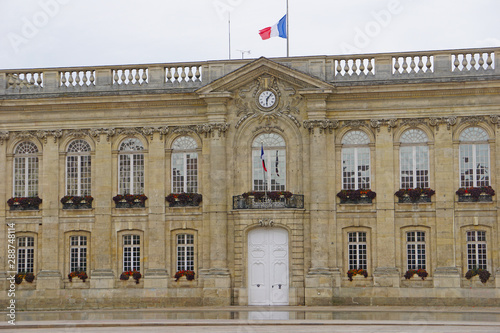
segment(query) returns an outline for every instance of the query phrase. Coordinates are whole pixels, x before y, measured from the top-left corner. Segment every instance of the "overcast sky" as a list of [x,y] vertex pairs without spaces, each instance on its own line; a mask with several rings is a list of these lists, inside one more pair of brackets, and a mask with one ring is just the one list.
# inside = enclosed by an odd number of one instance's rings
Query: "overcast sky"
[[[52,0],[0,0],[0,68],[5,69],[133,64],[217,60],[229,59],[228,14],[231,19],[231,58],[281,57],[286,56],[286,40],[278,37],[262,41],[257,31],[277,22],[286,13],[286,0]],[[289,0],[289,28],[290,56],[327,55],[435,50],[486,47],[500,47],[500,1],[496,0]]]

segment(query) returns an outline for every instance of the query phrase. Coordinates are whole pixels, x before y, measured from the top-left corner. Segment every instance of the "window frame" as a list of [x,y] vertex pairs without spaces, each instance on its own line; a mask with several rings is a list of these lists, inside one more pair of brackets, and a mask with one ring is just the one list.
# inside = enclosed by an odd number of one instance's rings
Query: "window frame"
[[[414,270],[423,269],[427,271],[428,264],[427,232],[423,230],[409,230],[404,233],[405,237],[406,261],[406,266],[407,270]],[[420,254],[424,259],[419,258],[419,245],[422,246],[423,244],[423,254]],[[414,240],[409,240],[408,238],[411,233],[414,233]],[[418,240],[418,234],[423,234],[424,240]],[[415,252],[410,254],[410,245]],[[416,262],[411,264],[412,259]],[[410,257],[413,256],[412,255],[416,257],[414,259]]]
[[[66,151],[65,166],[65,194],[72,196],[91,196],[92,190],[92,148],[90,144],[86,140],[82,139],[75,139],[68,143]],[[76,172],[74,172],[76,175],[76,194],[70,187],[69,180],[70,168],[69,164],[70,162],[70,158],[74,158],[72,157],[76,157],[76,161],[71,161],[76,164]],[[70,152],[71,145],[77,141],[81,141],[87,144],[89,150],[81,152]],[[88,171],[88,177],[83,178],[89,180],[85,182],[87,189],[83,189],[82,178],[83,169],[82,162],[86,163]]]
[[[281,135],[277,133],[272,132],[270,133],[262,133],[258,135],[252,140],[251,149],[251,163],[252,191],[260,191],[264,192],[277,191],[286,191],[287,185],[287,147],[285,138]],[[266,166],[267,172],[263,170],[261,155],[263,149],[264,153],[264,161]],[[265,172],[265,178],[262,177]],[[273,134],[274,138],[270,137]],[[278,161],[278,166],[275,165]]]
[[[421,129],[417,128],[409,128],[402,133],[400,137],[399,160],[399,180],[401,189],[430,188],[430,158],[429,139],[427,133]],[[404,163],[403,154],[407,154],[410,152],[404,152],[410,148],[411,150],[411,170],[405,170],[412,172],[412,175],[403,175],[403,167]],[[405,135],[411,131],[420,131],[420,136],[425,135],[425,141],[404,141]],[[418,161],[421,159],[416,156],[425,156],[425,168],[421,169],[418,169]],[[406,181],[402,178],[412,178],[411,182],[411,186],[407,187],[406,183],[410,183],[410,181]],[[427,173],[423,176],[417,173],[422,171]],[[424,148],[424,151],[418,152],[420,147]],[[418,179],[424,177],[423,181]]]
[[[347,247],[347,270],[356,269],[361,269],[368,270],[368,239],[369,233],[364,230],[355,230],[351,231],[347,231],[346,235]],[[351,235],[355,235],[355,241],[351,241]],[[356,264],[355,267],[352,261],[354,259]],[[361,236],[365,238],[360,240]],[[364,247],[364,249],[362,248],[359,247]]]
[[[40,150],[34,142],[30,141],[22,141],[17,144],[14,149],[13,160],[12,164],[13,168],[12,191],[13,197],[35,197],[39,195],[39,160]],[[30,144],[36,151],[29,153],[20,153],[16,151],[24,144]],[[20,178],[18,184],[18,172],[22,173],[22,177]],[[29,180],[31,176],[33,179]],[[30,184],[31,180],[32,184]]]
[[[176,252],[175,250],[176,261],[175,259],[176,272],[182,270],[188,270],[195,271],[195,235],[192,233],[185,232],[187,233],[177,233],[175,236],[175,246]],[[183,259],[181,264],[179,257],[180,251],[182,251]],[[184,238],[183,243],[179,243],[181,236]],[[191,243],[187,243],[189,236]]]
[[[146,182],[145,174],[146,168],[145,147],[143,143],[140,139],[133,137],[129,137],[122,140],[121,141],[118,147],[118,194],[123,195],[131,194],[132,195],[141,195],[145,193],[145,180]],[[133,140],[140,144],[140,149],[126,149],[125,144],[126,146],[128,140]],[[139,184],[138,188],[137,190],[135,183]],[[124,164],[128,161],[128,165]]]
[[[21,234],[16,236],[16,258],[17,262],[16,269],[17,273],[25,272],[28,273],[35,273],[36,259],[36,239],[35,235],[27,234]],[[21,238],[25,239],[31,238],[34,245],[28,246],[30,245],[26,245],[20,246],[19,242]],[[24,261],[23,265],[24,269],[20,271],[20,266],[21,262],[20,257],[20,250],[25,250]],[[31,266],[31,270],[27,269],[30,255],[28,254],[28,250],[32,250],[31,259],[32,264]],[[26,239],[25,244],[27,244]]]
[[[355,190],[362,189],[366,190],[371,189],[372,183],[372,175],[371,146],[370,148],[371,141],[369,135],[364,131],[357,129],[353,129],[348,131],[342,136],[340,156],[341,163],[340,172],[342,190]],[[364,142],[354,143],[346,142],[346,140],[350,140],[350,136],[354,135],[358,133],[362,134]],[[347,176],[344,174],[348,171],[343,170],[348,167],[346,162],[352,162],[353,170],[354,176]],[[367,176],[360,174],[360,167],[363,168],[367,166],[368,170],[361,170],[361,172],[366,172]],[[354,179],[353,183],[346,181]],[[368,164],[359,164],[364,161]]]
[[[171,170],[171,193],[199,193],[199,166],[198,145],[195,139],[189,136],[182,136],[175,139],[172,144],[171,165],[170,172]],[[184,179],[180,181],[174,179],[175,175],[174,167],[176,166],[175,159],[182,160],[182,168],[183,174],[180,176]],[[189,160],[192,160],[195,166],[194,170],[194,174],[189,175]],[[182,183],[182,190],[179,191],[178,183]],[[194,177],[193,184],[195,185],[189,185]],[[187,157],[192,154],[194,157]]]
[[[463,129],[460,133],[459,138],[459,187],[466,187],[464,188],[472,187],[491,186],[491,175],[492,177],[491,169],[491,155],[490,136],[484,128],[477,126],[472,126]],[[465,140],[465,136],[467,135],[466,131],[471,129],[479,129],[486,138],[485,140]],[[480,153],[479,155],[478,153],[482,148],[486,150],[485,162],[486,166],[480,169],[477,168]],[[472,180],[467,180],[465,177],[468,170],[472,170]],[[469,163],[472,165],[472,169],[467,169],[464,163]],[[462,162],[465,157],[473,160],[470,162]],[[482,175],[486,175],[486,179],[482,180],[478,179]],[[486,170],[486,173],[482,174],[477,171],[480,170]],[[469,157],[468,152],[473,155]]]
[[[466,254],[465,258],[467,270],[473,269],[475,268],[488,270],[489,265],[488,260],[489,260],[488,251],[488,234],[486,230],[480,229],[471,229],[465,231],[465,241],[466,239],[465,248]],[[484,258],[478,258],[482,254],[478,250],[478,245],[484,245],[484,248],[482,250],[484,253]],[[474,257],[471,258],[469,250],[473,247],[474,251]],[[482,233],[482,240],[477,240],[478,233]],[[469,240],[469,236],[472,232],[474,235],[474,240]],[[471,265],[471,259],[474,259],[475,265]],[[485,262],[482,264],[478,264],[480,260]]]
[[[130,271],[134,271],[141,272],[142,266],[142,247],[143,239],[141,242],[142,235],[135,233],[123,233],[121,236],[121,262],[122,272]],[[132,238],[138,238],[139,243],[132,244],[126,244],[126,238],[130,237]],[[130,256],[126,255],[126,249],[130,248]],[[133,259],[138,258],[137,261]],[[127,259],[128,256],[130,260]]]
[[[80,234],[69,235],[69,272],[84,272],[88,273],[88,254],[89,236]],[[73,265],[74,254],[74,250],[76,250],[76,261],[78,265]],[[77,240],[77,244],[73,244],[73,240],[75,237]],[[84,238],[85,244],[81,244],[82,238]],[[81,267],[82,263],[83,261],[84,267]]]

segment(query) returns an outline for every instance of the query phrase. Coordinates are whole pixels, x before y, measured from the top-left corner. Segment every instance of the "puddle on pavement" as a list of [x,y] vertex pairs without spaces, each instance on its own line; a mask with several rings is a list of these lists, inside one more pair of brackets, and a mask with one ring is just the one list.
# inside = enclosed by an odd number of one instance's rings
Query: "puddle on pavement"
[[254,321],[277,320],[382,320],[416,322],[437,321],[445,321],[494,322],[500,322],[500,313],[488,312],[431,312],[409,311],[313,311],[265,311],[224,311],[211,310],[203,311],[180,311],[150,309],[146,310],[92,310],[70,311],[16,312],[17,321],[56,321],[65,320],[69,321],[76,320],[156,320],[250,320]]

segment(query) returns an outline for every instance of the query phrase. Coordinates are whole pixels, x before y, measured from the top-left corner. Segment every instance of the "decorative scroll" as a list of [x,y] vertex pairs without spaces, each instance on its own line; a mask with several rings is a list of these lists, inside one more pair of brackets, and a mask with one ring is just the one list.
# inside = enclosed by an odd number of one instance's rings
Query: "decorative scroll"
[[381,132],[380,131],[381,126],[387,126],[388,128],[388,132],[392,131],[391,130],[391,128],[393,128],[397,126],[397,122],[398,120],[394,118],[390,119],[374,119],[370,120],[370,126],[377,129],[377,132]]
[[305,120],[303,123],[303,128],[308,129],[310,134],[314,134],[314,132],[315,128],[319,128],[319,132],[320,134],[325,133],[328,129],[329,133],[333,133],[333,129],[337,129],[339,125],[339,121],[337,120],[323,119],[325,120]]

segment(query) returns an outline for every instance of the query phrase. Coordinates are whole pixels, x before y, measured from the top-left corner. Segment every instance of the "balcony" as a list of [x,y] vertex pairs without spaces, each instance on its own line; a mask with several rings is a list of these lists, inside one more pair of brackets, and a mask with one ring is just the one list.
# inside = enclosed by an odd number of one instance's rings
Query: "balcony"
[[248,192],[241,195],[233,196],[233,210],[246,209],[304,209],[304,195],[291,194],[290,192]]

